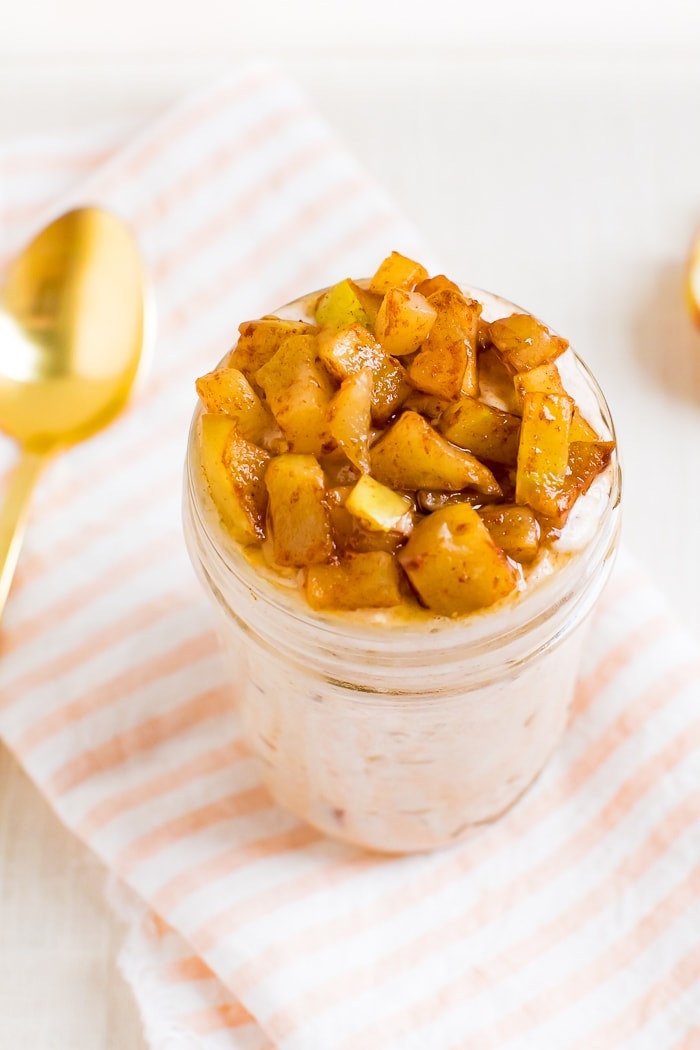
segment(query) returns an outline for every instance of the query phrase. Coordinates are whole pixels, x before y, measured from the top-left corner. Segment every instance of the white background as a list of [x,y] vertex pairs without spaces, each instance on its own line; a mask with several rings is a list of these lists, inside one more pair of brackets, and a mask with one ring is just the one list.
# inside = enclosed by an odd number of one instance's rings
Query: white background
[[700,21],[697,6],[692,0],[590,0],[583,3],[561,0],[380,0],[226,0],[168,3],[159,0],[121,0],[117,4],[96,0],[22,0],[3,21],[2,53],[70,57],[94,53],[134,56],[171,54],[188,58],[196,51],[211,54],[250,49],[289,53],[301,49],[309,55],[330,49],[349,53],[417,51],[429,48],[534,47],[567,47],[608,49],[687,50],[698,43]]
[[[297,80],[378,180],[387,185],[453,275],[499,292],[534,311],[566,335],[595,371],[612,402],[625,463],[625,540],[685,622],[700,639],[700,335],[691,326],[683,300],[683,268],[693,233],[700,225],[700,4],[694,0],[584,0],[484,0],[480,3],[441,0],[308,0],[298,5],[286,0],[198,0],[197,4],[158,0],[123,0],[109,5],[92,0],[4,0],[0,49],[0,138],[117,120],[140,127],[191,86],[200,84],[243,56],[272,53]],[[50,863],[37,847],[36,828],[51,820],[11,762],[2,762],[0,775],[0,1044],[54,1050],[137,1050],[136,1022],[120,999],[121,1028],[108,1021],[116,980],[113,964],[115,933],[92,896],[67,891],[85,870],[83,856],[64,834],[55,833]]]

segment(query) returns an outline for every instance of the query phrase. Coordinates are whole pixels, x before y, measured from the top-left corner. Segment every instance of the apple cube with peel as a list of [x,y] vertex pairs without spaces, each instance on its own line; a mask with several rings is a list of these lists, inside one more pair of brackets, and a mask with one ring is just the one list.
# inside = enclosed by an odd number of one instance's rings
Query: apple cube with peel
[[358,481],[347,498],[345,505],[347,510],[367,528],[373,531],[396,531],[406,534],[410,533],[412,526],[410,513],[412,501],[365,474]]
[[369,319],[370,327],[374,325],[376,317],[383,300],[383,295],[379,293],[372,291],[362,283],[358,283],[348,278],[348,283],[364,310]]
[[[554,361],[549,361],[530,370],[517,373],[513,378],[516,394],[521,410],[525,394],[529,392],[567,394],[557,366]],[[594,441],[599,437],[594,429],[583,417],[578,406],[574,406],[569,437],[569,441]]]
[[369,434],[371,422],[371,402],[373,385],[372,374],[368,368],[364,368],[343,380],[339,389],[330,402],[328,409],[328,426],[330,435],[347,457],[361,472],[369,471]]
[[521,407],[526,393],[547,393],[562,394],[566,393],[557,365],[554,361],[548,361],[531,369],[516,373],[513,377],[513,382],[518,400]]
[[260,543],[265,537],[264,525],[267,502],[267,493],[264,477],[271,458],[269,454],[239,434],[235,423],[225,415],[203,414],[198,423],[200,454],[203,473],[210,495],[223,523],[239,543],[247,545]]
[[492,322],[489,326],[489,335],[492,343],[496,347],[509,370],[514,374],[528,370],[553,360],[565,351],[569,345],[567,341],[551,333],[548,328],[530,314],[516,313]]
[[462,294],[461,290],[457,284],[449,279],[444,275],[440,274],[431,278],[429,277],[417,284],[414,290],[426,298],[438,291],[449,290]]
[[523,411],[518,454],[516,482],[516,503],[530,506],[536,512],[548,517],[557,515],[559,498],[562,494],[567,473],[569,449],[569,434],[574,403],[571,398],[563,394],[527,393],[524,398]]
[[376,339],[362,325],[354,324],[338,332],[322,331],[319,337],[319,356],[330,375],[340,381],[355,374],[363,368],[369,368],[373,378],[372,397],[372,419],[378,423],[386,422],[399,407],[410,391],[404,370],[398,362],[386,354]]
[[384,350],[391,355],[400,356],[410,354],[417,350],[428,336],[436,317],[436,311],[422,295],[399,288],[390,288],[385,295],[375,320],[374,331]]
[[267,469],[265,481],[269,498],[268,512],[272,535],[274,560],[281,566],[302,566],[327,561],[333,553],[333,544],[323,471],[314,456],[286,453],[272,459]]
[[586,493],[595,479],[609,464],[615,446],[613,442],[579,440],[570,442],[569,446],[566,476],[562,490],[557,498],[555,512],[549,516],[552,524],[559,528],[563,526],[578,498]]
[[226,361],[227,366],[239,369],[249,380],[253,380],[256,372],[272,358],[286,339],[291,335],[311,334],[317,331],[313,325],[300,321],[287,320],[275,317],[264,317],[260,320],[246,322],[239,326],[239,340]]
[[372,319],[363,302],[357,285],[349,279],[345,279],[332,287],[320,296],[315,306],[314,315],[315,321],[320,327],[336,331],[356,323],[369,328],[372,323]]
[[402,603],[400,570],[394,555],[382,550],[346,554],[340,561],[330,565],[311,565],[306,570],[305,590],[306,600],[313,609],[385,609]]
[[420,391],[453,401],[463,394],[476,396],[478,392],[477,349],[477,334],[481,305],[448,288],[431,295],[427,301],[437,313],[428,338],[408,368],[409,381]]
[[448,440],[478,457],[510,466],[515,465],[517,461],[520,426],[520,418],[485,404],[476,398],[464,397],[445,410],[439,420],[438,429]]
[[266,433],[275,429],[276,425],[271,413],[263,404],[242,372],[234,368],[220,368],[198,378],[196,382],[196,390],[208,413],[223,414],[234,422],[240,435],[255,444],[261,444]]
[[267,401],[293,452],[319,454],[332,444],[328,431],[327,418],[329,405],[335,388],[318,359],[316,335],[294,335],[286,339],[273,358],[256,373],[256,381],[263,390]]
[[385,550],[358,553],[350,553],[335,564],[310,565],[306,572],[305,593],[310,606],[316,610],[335,609],[387,608],[398,605],[403,601],[399,567],[393,555]]
[[398,419],[370,449],[371,473],[376,479],[393,488],[402,490],[439,489],[454,491],[469,487],[487,495],[500,495],[500,488],[492,472],[474,456],[447,441],[419,413],[404,411]]
[[511,594],[517,586],[518,575],[504,553],[496,546],[486,526],[475,509],[465,503],[446,507],[431,514],[416,526],[405,547],[396,555],[423,604],[436,613],[447,616],[456,616],[489,606]]
[[369,287],[370,291],[384,295],[389,289],[394,287],[412,290],[428,277],[428,272],[422,265],[394,250],[381,264],[370,281]]
[[538,554],[541,532],[539,522],[532,508],[502,504],[478,508],[478,513],[496,544],[506,555],[522,564],[530,564]]
[[595,430],[582,415],[578,406],[574,406],[569,437],[570,442],[593,442],[597,441],[599,436]]

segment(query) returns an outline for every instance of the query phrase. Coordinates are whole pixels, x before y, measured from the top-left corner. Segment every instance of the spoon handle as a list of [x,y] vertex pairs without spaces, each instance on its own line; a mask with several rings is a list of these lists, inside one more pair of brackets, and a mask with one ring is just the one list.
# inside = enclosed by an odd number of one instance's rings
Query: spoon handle
[[30,499],[33,489],[46,462],[47,456],[23,450],[9,481],[4,505],[0,513],[0,621],[2,617],[18,560],[27,521]]

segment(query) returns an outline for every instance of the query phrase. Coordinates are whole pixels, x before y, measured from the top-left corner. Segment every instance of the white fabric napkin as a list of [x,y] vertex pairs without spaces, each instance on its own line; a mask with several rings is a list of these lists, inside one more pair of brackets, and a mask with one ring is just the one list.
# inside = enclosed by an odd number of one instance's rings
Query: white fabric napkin
[[[4,262],[49,218],[75,203],[105,203],[133,223],[154,279],[161,320],[154,372],[132,409],[109,430],[55,462],[37,493],[29,536],[5,619],[0,666],[0,731],[68,827],[89,843],[126,887],[134,922],[123,965],[141,1004],[147,1035],[158,1048],[283,1048],[287,1050],[477,1050],[690,1049],[700,1045],[700,742],[698,653],[641,577],[623,560],[596,614],[569,732],[538,783],[507,816],[460,847],[430,856],[381,859],[328,840],[270,803],[244,750],[205,600],[187,562],[180,529],[180,482],[195,376],[211,367],[234,340],[238,323],[345,275],[368,273],[392,247],[434,263],[415,235],[295,90],[264,64],[240,67],[226,82],[191,97],[125,147],[102,136],[11,143],[0,151],[0,253]],[[9,441],[0,445],[0,470],[9,471],[15,452]]]

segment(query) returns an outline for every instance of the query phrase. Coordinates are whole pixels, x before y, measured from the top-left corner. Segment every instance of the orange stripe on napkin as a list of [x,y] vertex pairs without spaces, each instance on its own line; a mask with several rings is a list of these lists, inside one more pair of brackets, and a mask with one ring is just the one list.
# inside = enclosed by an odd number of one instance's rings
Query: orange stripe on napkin
[[211,882],[266,857],[277,856],[300,849],[321,840],[323,835],[307,825],[300,826],[229,849],[223,854],[207,860],[179,875],[175,876],[157,890],[153,897],[154,907],[167,913],[175,909],[179,903]]
[[270,796],[264,787],[256,786],[192,810],[161,825],[153,831],[149,831],[133,842],[113,859],[114,867],[124,876],[128,875],[134,867],[166,848],[206,829],[241,816],[248,816],[261,810],[270,808],[274,805]]
[[[639,1031],[641,1026],[647,1027],[654,1018],[700,981],[700,945],[696,945],[673,966],[670,971],[647,991],[618,1013],[615,1018],[567,1048],[569,1050],[615,1050]],[[684,1036],[677,1050],[698,1050],[700,1046],[700,1026]]]
[[235,740],[222,746],[205,752],[167,772],[149,778],[139,784],[118,792],[102,800],[85,814],[75,828],[81,836],[88,838],[117,818],[132,810],[195,781],[233,765],[247,756],[247,751],[240,740]]
[[193,664],[213,655],[218,651],[216,639],[211,632],[207,631],[177,644],[171,649],[143,663],[135,666],[106,682],[102,686],[37,720],[14,744],[20,754],[26,755],[51,737],[63,731],[69,726],[101,710],[122,700],[131,693],[157,681],[176,674]]
[[202,694],[172,709],[168,713],[150,718],[130,730],[115,736],[106,742],[88,750],[64,764],[50,777],[50,789],[58,797],[74,789],[92,778],[112,769],[186,731],[204,720],[215,718],[232,710],[231,687],[225,687]]

